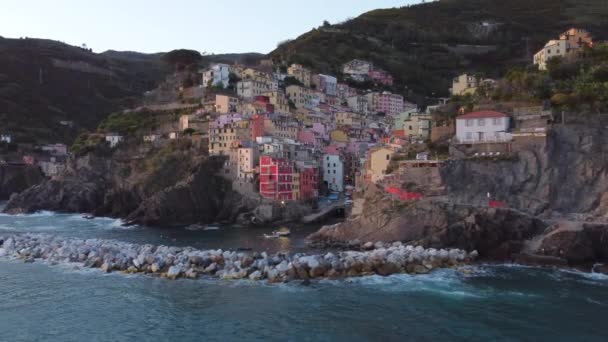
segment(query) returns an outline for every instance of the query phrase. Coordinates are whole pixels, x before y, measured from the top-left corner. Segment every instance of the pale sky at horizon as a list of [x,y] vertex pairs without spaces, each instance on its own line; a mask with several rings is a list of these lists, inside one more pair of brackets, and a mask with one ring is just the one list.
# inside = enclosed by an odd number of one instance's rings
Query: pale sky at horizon
[[108,50],[126,50],[150,53],[185,48],[214,53],[271,52],[280,41],[294,38],[322,24],[323,20],[335,23],[377,8],[399,7],[420,2],[419,0],[309,0],[305,1],[289,0],[248,0],[219,1],[215,0],[176,0],[172,3],[160,0],[108,0],[104,1],[64,0],[47,1],[25,0],[0,0],[0,36],[11,38],[25,37],[54,39],[73,45],[85,44],[96,52]]

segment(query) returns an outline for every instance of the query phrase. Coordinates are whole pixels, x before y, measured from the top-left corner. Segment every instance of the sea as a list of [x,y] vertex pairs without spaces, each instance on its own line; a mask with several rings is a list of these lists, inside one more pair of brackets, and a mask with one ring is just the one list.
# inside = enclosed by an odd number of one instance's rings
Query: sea
[[[261,282],[207,279],[171,281],[142,275],[105,274],[71,264],[53,265],[0,258],[0,341],[348,341],[608,341],[608,276],[569,271],[500,264],[475,265],[467,272],[449,269],[436,271],[427,275],[396,275],[388,277],[369,277],[271,285]],[[291,239],[267,240],[262,235],[279,227],[252,228],[233,226],[220,226],[212,230],[163,229],[134,226],[125,228],[120,220],[105,218],[86,219],[81,215],[42,212],[30,215],[0,215],[0,236],[23,233],[43,233],[69,237],[110,239],[131,242],[195,247],[201,249],[249,249],[272,252],[308,252],[304,238],[318,227],[293,226]]]

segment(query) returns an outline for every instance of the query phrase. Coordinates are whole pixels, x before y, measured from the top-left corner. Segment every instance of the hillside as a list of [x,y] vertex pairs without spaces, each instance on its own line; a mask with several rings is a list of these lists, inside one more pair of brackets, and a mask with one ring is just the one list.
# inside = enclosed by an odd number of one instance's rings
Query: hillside
[[530,63],[531,57],[545,42],[571,26],[583,27],[591,31],[597,39],[606,39],[608,35],[608,3],[603,0],[509,0],[442,0],[435,2],[399,8],[376,10],[364,14],[359,17],[337,25],[326,25],[280,45],[271,55],[274,59],[301,63],[322,72],[339,73],[341,64],[355,58],[370,60],[391,72],[397,77],[396,91],[420,100],[424,96],[446,96],[452,77],[463,71],[483,72],[489,77],[496,77],[514,65]]
[[[80,129],[93,129],[109,113],[123,107],[132,105],[145,90],[153,88],[166,74],[166,68],[156,55],[138,59],[126,58],[122,53],[106,54],[96,54],[81,48],[50,40],[34,39],[0,39],[0,131],[12,134],[18,143],[71,142]],[[73,128],[60,124],[60,121],[73,121]]]
[[[0,37],[0,133],[11,133],[17,143],[45,143],[64,142],[70,144],[82,129],[93,130],[110,113],[136,105],[144,92],[155,88],[165,77],[171,71],[162,60],[163,53],[147,54],[129,51],[117,51],[111,50],[97,54],[78,47],[68,45],[57,41],[38,39],[6,39]],[[213,62],[239,63],[255,63],[265,55],[251,53],[249,54],[231,54],[209,55],[203,57],[202,64],[206,65]],[[73,127],[62,125],[62,121],[73,121]]]

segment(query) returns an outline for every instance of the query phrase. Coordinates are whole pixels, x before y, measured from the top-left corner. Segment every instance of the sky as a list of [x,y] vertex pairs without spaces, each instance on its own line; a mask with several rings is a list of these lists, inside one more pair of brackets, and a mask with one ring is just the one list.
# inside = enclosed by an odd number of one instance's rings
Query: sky
[[187,48],[209,53],[230,53],[255,52],[268,53],[276,47],[278,42],[294,38],[322,24],[324,20],[336,23],[374,9],[406,6],[420,1],[416,0],[200,0],[99,0],[95,1],[81,0],[0,0],[0,36],[11,38],[25,37],[54,39],[73,45],[85,44],[96,52],[108,50],[135,51],[150,53],[168,51],[179,48]]

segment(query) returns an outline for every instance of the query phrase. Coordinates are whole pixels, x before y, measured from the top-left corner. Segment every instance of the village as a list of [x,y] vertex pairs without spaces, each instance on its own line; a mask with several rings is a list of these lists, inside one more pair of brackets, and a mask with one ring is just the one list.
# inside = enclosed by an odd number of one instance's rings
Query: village
[[[162,101],[163,94],[159,89],[145,94],[151,101],[140,107],[126,112],[150,111],[180,113],[178,117],[168,114],[157,127],[136,132],[138,144],[158,147],[172,140],[187,139],[194,141],[200,148],[201,154],[226,158],[221,174],[232,182],[234,190],[244,195],[278,203],[294,201],[312,205],[340,201],[348,204],[355,188],[368,183],[378,184],[398,199],[405,201],[443,194],[438,168],[449,159],[475,158],[502,159],[527,148],[544,144],[548,127],[554,120],[550,104],[503,104],[490,101],[468,109],[463,106],[455,108],[456,114],[447,118],[441,112],[453,99],[477,94],[479,89],[492,89],[498,81],[481,77],[472,72],[454,78],[449,98],[438,99],[437,103],[421,108],[389,90],[396,77],[369,61],[355,59],[342,65],[341,77],[316,73],[300,64],[280,65],[268,59],[255,66],[214,64],[198,72],[199,81],[192,87],[178,87],[179,101]],[[573,28],[561,34],[559,39],[550,41],[531,61],[541,70],[545,70],[549,59],[555,56],[581,58],[584,47],[594,46],[588,31]],[[14,164],[38,165],[46,177],[59,177],[64,168],[70,149],[63,144],[35,146],[20,161],[2,160]],[[110,148],[117,149],[132,139],[123,132],[102,131],[103,138]],[[2,132],[1,140],[5,145],[13,143],[10,132]],[[359,83],[372,87],[366,90],[356,87]],[[416,184],[407,189],[402,184]],[[500,201],[492,201],[493,205],[500,205]]]

